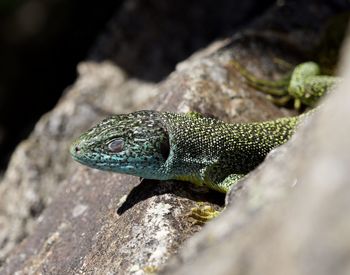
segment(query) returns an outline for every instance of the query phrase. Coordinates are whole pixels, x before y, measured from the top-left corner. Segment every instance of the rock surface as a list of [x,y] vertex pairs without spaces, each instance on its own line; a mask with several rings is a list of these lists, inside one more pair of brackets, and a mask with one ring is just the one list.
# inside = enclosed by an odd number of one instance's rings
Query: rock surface
[[[203,30],[197,35],[204,21],[212,25],[222,21],[214,29],[230,30],[244,16],[245,12],[255,7],[246,3],[236,9],[237,15],[233,16],[225,11],[227,0],[219,1],[217,14],[207,17],[208,10],[204,10],[197,16],[184,15],[182,9],[197,10],[195,2],[189,8],[186,1],[178,1],[175,11],[161,1],[140,1],[128,0],[109,25],[109,31],[102,35],[92,52],[89,61],[82,63],[78,66],[79,77],[74,85],[70,87],[55,109],[40,120],[29,138],[19,145],[12,158],[5,176],[1,175],[0,194],[0,265],[11,249],[33,230],[33,223],[57,194],[59,186],[76,171],[78,165],[70,160],[67,149],[72,139],[109,113],[124,113],[143,108],[151,108],[151,104],[145,105],[148,99],[163,91],[155,89],[155,84],[144,79],[158,79],[168,72],[174,61],[158,57],[171,55],[173,51],[168,43],[177,48],[177,54],[171,58],[185,57],[186,47],[197,48],[211,37],[203,37]],[[177,26],[176,36],[165,32],[164,27]],[[167,109],[176,110],[176,105],[182,98],[180,93],[177,101],[167,103],[174,106]],[[200,7],[212,6],[212,1],[203,1]],[[190,25],[193,33],[189,39],[186,24]],[[169,19],[166,25],[155,22],[152,18],[162,21]],[[174,46],[175,41],[181,41],[181,47]],[[172,85],[177,86],[177,90],[182,89],[174,80]],[[144,27],[136,30],[134,24]],[[162,44],[156,39],[162,37]],[[226,17],[218,18],[226,13]],[[228,7],[233,7],[229,2]]]
[[[145,1],[141,0],[127,0],[110,23],[107,30],[100,38],[92,50],[88,61],[80,64],[78,68],[78,79],[72,87],[67,89],[66,95],[52,112],[44,116],[38,123],[31,136],[18,147],[12,158],[4,178],[0,174],[0,265],[11,249],[33,230],[33,223],[56,195],[58,186],[77,169],[77,165],[72,163],[66,150],[72,139],[109,113],[120,113],[133,111],[148,106],[143,103],[159,92],[154,87],[153,80],[160,80],[172,70],[176,60],[185,58],[189,52],[204,46],[216,35],[222,35],[230,31],[253,11],[262,7],[249,1],[239,4],[226,0],[218,0],[214,6],[211,0],[189,3],[185,0],[177,1],[175,5],[156,0]],[[211,25],[211,33],[201,27],[205,24]],[[191,12],[183,13],[184,9]]]
[[341,71],[344,81],[337,90],[326,98],[319,110],[306,120],[294,137],[286,144],[274,150],[260,167],[254,171],[234,189],[229,194],[227,200],[227,208],[224,213],[194,237],[188,241],[173,260],[160,274],[261,274],[262,270],[264,274],[350,274],[350,268],[350,222],[347,215],[350,204],[349,168],[350,164],[350,124],[346,122],[350,117],[350,93],[350,38],[344,50],[343,66]]
[[[141,181],[134,177],[97,171],[82,167],[70,160],[67,151],[68,145],[73,137],[107,114],[125,112],[143,108],[182,112],[193,110],[228,121],[266,120],[290,113],[275,106],[262,94],[247,86],[242,78],[229,63],[233,57],[257,75],[276,79],[289,69],[273,61],[282,59],[292,64],[300,63],[302,52],[294,50],[305,43],[305,36],[317,38],[319,27],[324,20],[334,12],[329,6],[307,3],[303,9],[292,6],[274,7],[251,27],[251,31],[214,43],[178,65],[175,71],[164,81],[156,85],[132,78],[114,64],[109,62],[96,63],[90,62],[80,63],[78,80],[66,93],[54,110],[42,118],[30,138],[19,146],[0,186],[0,242],[3,259],[18,241],[31,231],[29,236],[14,249],[0,270],[0,274],[64,274],[149,273],[159,270],[187,239],[200,229],[187,214],[197,201],[205,201],[217,208],[223,206],[223,196],[194,189],[190,185],[177,182]],[[250,258],[255,253],[255,246],[249,252],[244,245],[254,245],[260,235],[262,242],[265,233],[273,236],[282,220],[289,226],[295,219],[304,217],[304,239],[310,234],[306,216],[293,216],[288,221],[282,211],[287,204],[305,200],[298,188],[309,185],[299,183],[300,174],[295,171],[291,164],[295,153],[284,146],[274,159],[282,158],[289,152],[288,158],[274,165],[273,184],[269,181],[262,183],[269,168],[264,168],[265,164],[238,186],[243,188],[231,192],[228,198],[229,207],[222,216],[207,226],[207,231],[201,231],[174,261],[175,265],[166,267],[163,272],[171,273],[175,270],[187,272],[205,267],[215,258],[218,264],[211,267],[230,273],[230,264],[239,262],[240,274],[249,268]],[[286,11],[306,18],[306,22],[284,20]],[[296,180],[289,181],[288,172],[298,175],[297,188],[291,189]],[[253,273],[261,267],[258,262],[248,271]],[[223,246],[219,254],[215,252],[216,243]],[[312,249],[310,237],[304,251]],[[198,262],[201,250],[206,263]],[[238,257],[230,259],[232,248]],[[298,146],[300,151],[305,151],[305,144]],[[204,273],[211,271],[209,267],[204,270],[198,269]],[[304,213],[313,214],[314,207]],[[285,36],[273,30],[283,30]],[[233,219],[224,219],[228,215],[234,215]],[[260,231],[252,232],[256,224]],[[289,249],[294,249],[292,238]],[[271,243],[260,242],[262,247]],[[35,222],[27,217],[37,217]],[[230,255],[219,259],[218,255]],[[42,208],[49,205],[42,214]],[[279,203],[282,207],[273,207]],[[272,242],[277,248],[278,242]]]

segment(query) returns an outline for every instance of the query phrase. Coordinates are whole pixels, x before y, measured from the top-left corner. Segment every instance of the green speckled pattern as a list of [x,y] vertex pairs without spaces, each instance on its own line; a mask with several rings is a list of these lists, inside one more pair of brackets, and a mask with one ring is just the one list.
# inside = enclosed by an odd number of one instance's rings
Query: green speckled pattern
[[315,106],[319,99],[336,84],[339,82],[339,78],[332,76],[320,75],[320,69],[318,65],[314,62],[305,62],[296,66],[292,74],[288,89],[289,94],[293,97],[300,100],[304,104],[310,106]]
[[[112,116],[102,121],[94,127],[79,137],[70,147],[70,153],[75,160],[85,165],[102,170],[124,173],[139,176],[146,178],[157,179],[162,173],[158,171],[168,156],[169,147],[168,135],[158,114],[150,111],[140,111],[135,113]],[[120,140],[123,144],[123,149],[119,152],[112,152],[109,148],[109,144],[116,140]]]
[[[293,133],[300,117],[283,118],[272,121],[263,122],[231,124],[198,115],[150,111],[140,111],[135,113],[114,116],[103,121],[83,135],[72,144],[70,151],[74,159],[86,165],[99,169],[134,175],[141,177],[160,180],[173,179],[186,180],[198,185],[205,185],[212,189],[222,192],[227,192],[231,185],[262,162],[269,151],[287,141]],[[111,152],[108,146],[115,139],[123,141],[123,149],[119,152]]]
[[316,63],[311,61],[302,63],[296,66],[290,74],[283,78],[277,81],[273,81],[256,78],[254,75],[249,72],[236,61],[233,60],[229,63],[232,64],[246,80],[249,85],[261,91],[274,97],[273,100],[280,105],[283,105],[291,99],[294,100],[295,109],[300,109],[301,104],[308,106],[314,107],[320,98],[333,88],[339,83],[340,79],[339,77],[326,75],[321,75],[321,71],[319,65]]
[[233,174],[238,177],[245,175],[263,161],[268,152],[287,141],[293,133],[296,125],[299,119],[298,117],[287,118],[283,118],[273,121],[254,123],[243,123],[233,124],[225,123],[219,120],[202,117],[195,118],[192,116],[170,113],[162,113],[161,115],[165,121],[168,129],[171,148],[170,156],[167,162],[167,173],[173,177],[181,179],[189,175],[193,178],[192,182],[199,185],[206,185],[211,188],[216,190],[225,192],[233,182],[224,180],[229,176]]

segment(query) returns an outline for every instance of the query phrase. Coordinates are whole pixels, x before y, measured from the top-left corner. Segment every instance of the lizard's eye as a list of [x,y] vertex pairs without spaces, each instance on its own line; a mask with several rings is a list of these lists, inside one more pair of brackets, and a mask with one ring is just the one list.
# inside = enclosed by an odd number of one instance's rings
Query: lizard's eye
[[111,141],[108,145],[108,149],[112,152],[114,153],[118,153],[122,151],[124,146],[124,141],[121,139],[115,139]]

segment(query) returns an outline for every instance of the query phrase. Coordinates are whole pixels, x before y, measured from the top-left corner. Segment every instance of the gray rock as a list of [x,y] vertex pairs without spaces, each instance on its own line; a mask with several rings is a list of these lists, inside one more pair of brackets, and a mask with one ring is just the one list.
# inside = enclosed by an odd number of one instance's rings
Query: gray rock
[[[141,272],[158,269],[175,252],[184,240],[200,229],[188,215],[191,208],[196,206],[195,201],[218,201],[213,194],[199,193],[193,192],[191,185],[184,186],[178,182],[162,182],[146,181],[141,184],[137,178],[113,174],[82,168],[68,159],[67,147],[75,132],[90,121],[98,119],[101,115],[99,102],[114,96],[104,91],[98,97],[89,91],[94,88],[94,82],[89,78],[89,85],[80,79],[51,114],[43,118],[38,124],[31,138],[19,147],[12,160],[4,180],[9,183],[20,179],[14,176],[33,170],[23,164],[24,156],[28,155],[28,165],[39,159],[38,155],[30,156],[28,152],[34,152],[47,157],[50,164],[60,159],[61,178],[49,178],[53,176],[58,177],[59,173],[48,173],[46,184],[67,178],[59,189],[54,185],[20,185],[26,193],[37,187],[42,189],[32,191],[33,197],[14,190],[12,200],[22,199],[23,216],[19,215],[18,209],[8,201],[4,201],[6,212],[5,218],[10,218],[5,236],[18,237],[27,209],[42,191],[57,196],[40,217],[38,222],[31,235],[13,252],[13,256],[7,259],[3,272],[10,274],[16,271],[31,273],[35,271],[61,273],[89,272],[95,270],[102,273],[109,272]],[[247,106],[255,106],[262,109],[262,118],[278,116],[279,110],[262,95],[254,93],[252,89],[242,90],[234,89],[228,85],[246,85],[235,81],[240,77],[236,74],[229,75],[227,65],[229,61],[231,49],[227,49],[219,55],[212,55],[222,43],[218,43],[201,54],[178,66],[178,71],[158,86],[159,97],[154,105],[159,109],[184,111],[193,109],[227,119],[241,119],[238,114],[244,114],[245,119],[259,118],[259,110]],[[79,95],[85,92],[78,88],[82,86],[88,89],[83,100]],[[90,65],[82,66],[80,71],[96,66],[100,70],[100,65]],[[216,109],[221,104],[226,104],[227,109]],[[18,222],[18,232],[14,226],[13,220]],[[115,74],[109,81],[113,79],[120,85]],[[57,136],[63,138],[51,144]],[[45,179],[43,172],[36,172],[41,175],[41,179]],[[93,77],[101,75],[94,70]],[[237,48],[244,48],[237,41]],[[119,88],[119,98],[123,89]],[[21,148],[28,150],[25,154]],[[31,145],[34,139],[36,146]],[[4,237],[3,242],[9,241]],[[231,82],[226,79],[232,77]]]
[[289,142],[271,152],[265,162],[252,172],[229,193],[227,200],[227,207],[220,217],[208,224],[206,228],[185,243],[178,254],[160,274],[309,274],[350,274],[349,258],[350,254],[350,222],[347,215],[350,204],[349,168],[350,164],[350,125],[348,121],[350,114],[349,106],[350,102],[350,39],[343,50],[344,55],[342,71],[344,81],[334,93],[330,94],[322,103],[318,111],[308,118]]
[[[143,91],[143,97],[139,97],[139,103],[152,94],[152,85],[135,80],[127,81],[123,72],[111,64],[105,63],[100,64],[82,63],[79,67],[80,76],[76,83],[64,97],[53,111],[41,118],[30,137],[19,145],[12,157],[8,168],[0,185],[0,223],[1,227],[0,234],[0,258],[4,257],[13,246],[25,236],[28,232],[32,231],[34,219],[40,214],[45,206],[50,203],[57,193],[57,189],[61,182],[75,172],[78,165],[71,160],[67,150],[73,138],[110,112],[118,112],[130,108],[133,98],[133,94]],[[117,88],[119,92],[119,99],[114,101],[114,105],[108,103],[114,99]]]
[[[87,62],[79,65],[79,79],[66,93],[55,109],[40,120],[30,138],[19,146],[13,156],[8,170],[0,186],[0,244],[3,259],[26,234],[31,234],[13,250],[1,269],[0,274],[78,274],[102,274],[133,273],[138,274],[157,271],[179,248],[185,241],[201,228],[188,214],[197,201],[205,201],[218,209],[222,203],[224,197],[194,189],[191,185],[174,182],[141,181],[134,177],[97,171],[82,167],[70,160],[67,149],[71,140],[106,114],[125,112],[143,108],[182,112],[192,110],[229,121],[265,120],[292,113],[276,107],[262,94],[249,87],[229,63],[233,57],[261,77],[278,78],[289,69],[272,62],[276,57],[292,64],[300,62],[300,55],[291,49],[287,38],[266,30],[282,23],[270,20],[283,17],[285,7],[274,7],[267,16],[255,24],[258,32],[249,32],[214,43],[178,65],[175,71],[164,81],[156,85],[131,78],[115,65],[108,62],[99,63]],[[241,192],[232,192],[227,201],[235,201],[220,218],[207,227],[216,231],[196,245],[187,245],[187,250],[177,259],[195,261],[195,253],[210,251],[212,243],[220,245],[220,239],[232,240],[231,231],[237,231],[249,221],[259,222],[257,213],[262,209],[274,209],[275,197],[280,198],[287,192],[277,176],[274,185],[266,191],[258,185],[249,183],[247,177]],[[317,25],[332,12],[322,5],[322,9],[295,9],[301,18],[313,18],[312,24]],[[296,45],[302,44],[298,39],[303,37],[292,20],[288,30]],[[224,217],[237,209],[244,211],[230,221],[233,225],[214,226],[222,220],[227,221]],[[240,194],[242,207],[236,206],[236,198]],[[185,272],[188,264],[181,266],[179,262],[175,265]],[[317,37],[310,25],[305,35],[312,33]],[[244,190],[250,190],[253,195],[244,195]],[[196,236],[193,241],[200,240],[202,234]],[[251,238],[247,235],[242,238],[248,242]],[[169,265],[168,273],[173,269]]]
[[[159,3],[159,9],[154,10],[156,3],[146,4],[142,1],[126,1],[125,5],[111,22],[109,26],[109,31],[102,35],[89,57],[91,61],[81,63],[78,67],[78,78],[75,84],[67,90],[65,95],[58,104],[55,109],[41,118],[30,137],[19,145],[12,157],[5,175],[0,177],[0,263],[2,263],[11,249],[34,229],[34,222],[46,207],[57,195],[59,186],[76,171],[78,165],[70,160],[67,149],[72,139],[91,126],[107,114],[128,112],[143,108],[149,108],[163,104],[163,109],[176,110],[183,97],[183,87],[178,82],[182,77],[174,77],[170,85],[166,85],[161,89],[156,89],[153,83],[129,75],[115,64],[124,64],[127,70],[135,76],[140,76],[144,79],[157,79],[170,69],[169,62],[161,63],[157,54],[167,55],[173,51],[167,43],[173,45],[172,41],[185,41],[183,37],[189,35],[182,21],[177,17],[172,18],[168,27],[181,23],[181,30],[178,37],[168,34],[163,37],[165,43],[157,44],[157,38],[163,30],[163,24],[154,24],[149,15],[164,21],[174,12],[167,6]],[[132,27],[136,23],[151,31],[140,35],[136,36]],[[148,99],[159,93],[163,93],[162,100],[157,99],[157,103],[145,105]],[[231,26],[229,22],[236,22],[243,14],[235,16],[230,15],[230,20],[225,21],[226,29]],[[192,34],[190,43],[199,47],[197,36]],[[176,54],[185,58],[184,52],[185,45],[182,45]],[[177,13],[182,18],[181,5],[187,6],[184,0],[177,8]],[[191,20],[206,20],[205,13]],[[221,11],[225,9],[225,1],[220,5]],[[196,28],[202,24],[196,21]],[[179,89],[181,94],[174,95]],[[210,51],[215,51],[220,45]],[[242,11],[238,7],[237,12]],[[211,5],[211,1],[206,2]]]

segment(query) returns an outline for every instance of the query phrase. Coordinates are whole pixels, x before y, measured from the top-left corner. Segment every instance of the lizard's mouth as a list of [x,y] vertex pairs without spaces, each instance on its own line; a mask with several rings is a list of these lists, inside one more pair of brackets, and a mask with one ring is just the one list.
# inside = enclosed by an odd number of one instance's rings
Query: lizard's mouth
[[72,143],[69,149],[71,157],[76,161],[82,164],[84,164],[90,166],[90,159],[86,153],[84,153],[84,146],[78,139]]

